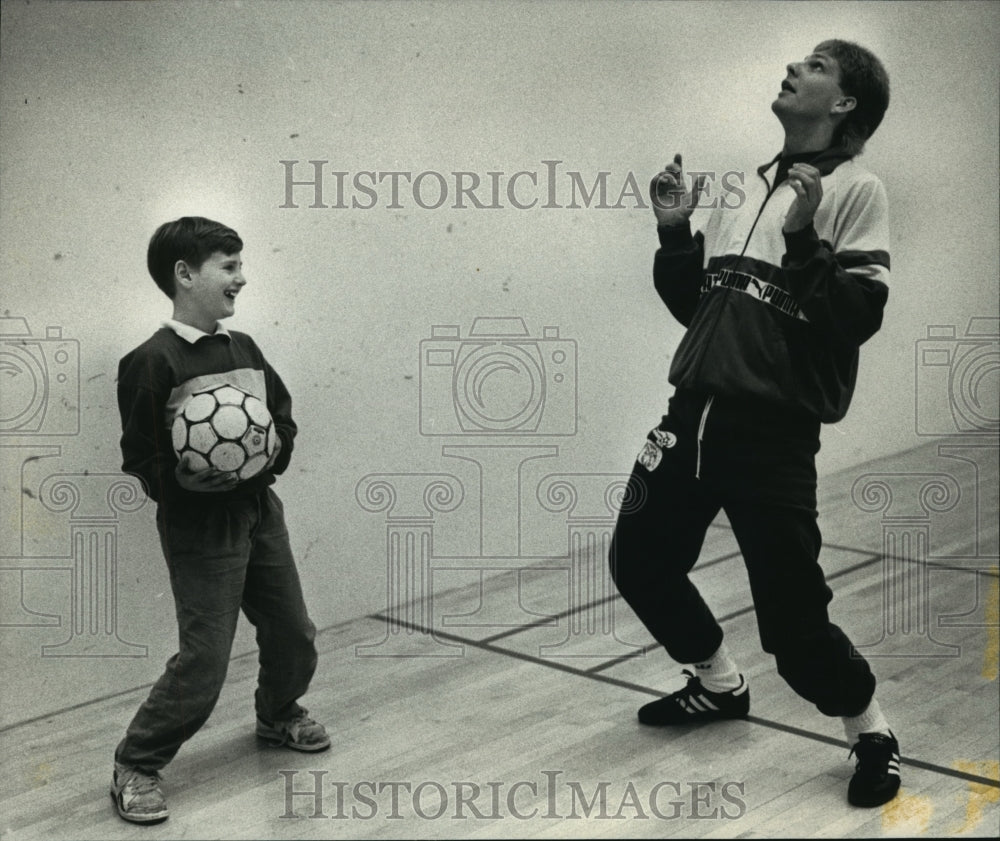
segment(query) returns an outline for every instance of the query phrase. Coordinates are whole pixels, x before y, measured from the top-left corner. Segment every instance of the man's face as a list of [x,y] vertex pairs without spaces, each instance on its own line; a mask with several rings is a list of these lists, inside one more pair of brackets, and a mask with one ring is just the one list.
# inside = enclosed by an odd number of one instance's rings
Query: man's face
[[818,52],[809,55],[801,61],[787,64],[787,77],[781,82],[781,89],[771,107],[776,115],[812,119],[818,119],[850,109],[844,107],[845,102],[852,102],[851,98],[846,97],[840,86],[840,66],[830,54]]
[[240,253],[228,255],[218,251],[207,258],[199,269],[191,269],[190,274],[192,281],[192,296],[201,315],[212,321],[227,318],[235,313],[235,298],[246,282],[242,274],[242,263]]

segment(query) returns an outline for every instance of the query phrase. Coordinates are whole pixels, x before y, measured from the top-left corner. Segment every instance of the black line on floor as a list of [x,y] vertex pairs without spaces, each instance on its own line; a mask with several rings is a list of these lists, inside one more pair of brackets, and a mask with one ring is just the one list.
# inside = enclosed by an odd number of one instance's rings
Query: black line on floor
[[52,711],[0,727],[0,734],[47,719],[52,718],[90,706],[119,698],[141,690],[149,690],[155,683],[150,683],[132,687],[128,689],[111,693]]
[[[635,658],[642,656],[659,646],[655,645],[644,646],[639,650],[626,653],[603,663],[598,664],[587,669],[588,673],[595,674]],[[827,576],[826,580],[831,581],[856,571],[881,560],[881,555],[874,555],[859,563],[845,568]],[[754,611],[752,605],[724,615],[716,620],[721,624]]]
[[[1000,780],[960,771],[902,755],[900,760],[902,764],[968,781],[990,786],[1000,788]],[[849,746],[845,740],[830,737],[800,728],[751,715],[746,719],[769,728],[821,742],[849,750]]]
[[[543,620],[527,623],[484,638],[480,642],[490,644],[516,635],[531,629],[548,626],[548,621],[567,617],[573,614],[590,610],[621,598],[617,593],[588,603],[580,607],[568,609],[552,615]],[[596,674],[634,658],[645,656],[648,652],[655,649],[657,645],[648,645],[583,670],[589,673]],[[831,581],[882,560],[881,554],[869,555],[865,560],[827,576],[826,580]],[[751,612],[755,609],[752,605],[727,614],[717,620],[720,624]],[[696,568],[704,569],[741,555],[738,551],[718,557]],[[391,621],[383,614],[373,614],[387,621]]]
[[[576,613],[589,610],[622,598],[618,593],[586,603],[579,607],[569,609],[548,615],[536,621],[522,624],[483,638],[481,642],[491,643],[517,635],[526,631],[541,627],[548,627],[551,620],[565,618]],[[825,580],[829,581],[862,568],[876,561],[882,560],[882,554],[836,544],[824,544],[824,547],[867,556],[864,561],[827,576]],[[637,651],[634,651],[593,667],[587,671],[599,672],[635,657],[643,656],[657,646],[646,646]],[[696,571],[705,569],[740,556],[741,552],[737,550],[714,558],[698,565]],[[753,606],[728,614],[717,621],[721,622],[752,612]],[[370,615],[391,621],[384,613]],[[715,528],[730,529],[726,526],[712,524]],[[530,572],[532,568],[528,567],[521,570]]]
[[[396,619],[390,620],[380,614],[370,614],[367,618],[384,623],[393,622],[403,628],[433,636],[448,641],[466,645],[491,653],[498,654],[551,669],[657,697],[665,697],[666,693],[635,683],[584,670],[552,660],[505,648],[481,640],[477,640],[446,632],[429,630],[416,624]],[[1000,780],[960,771],[902,755],[899,762],[909,766],[951,777],[1000,789]],[[827,744],[848,749],[847,742],[800,728],[755,716],[748,716],[746,720],[761,726]]]
[[[577,613],[581,613],[622,598],[620,594],[616,593],[609,596],[594,600],[579,607],[572,608],[547,616],[543,619],[536,622],[530,622],[484,638],[483,642],[493,642],[510,637],[531,629],[544,626],[553,619],[561,619]],[[741,552],[735,551],[712,559],[698,566],[698,570],[705,569],[734,558],[740,556]],[[523,570],[530,572],[530,567]]]
[[[466,645],[489,652],[501,654],[527,662],[546,666],[558,671],[578,675],[586,675],[581,669],[544,658],[495,645],[484,640],[478,640],[439,630],[429,631],[424,627],[399,619],[390,619],[381,614],[370,614],[367,618],[387,624],[391,623],[406,629],[427,634],[442,641],[453,642]],[[595,679],[605,683],[642,692],[658,697],[663,694],[633,682],[602,676],[595,676]]]
[[[569,615],[570,611],[565,611],[557,614],[551,614],[542,619],[517,626],[491,636],[484,638],[483,642],[492,642],[510,637],[531,629],[545,627],[553,627],[551,623],[553,619],[559,619]],[[616,597],[612,596],[589,604],[586,609],[592,606],[598,606],[607,601],[612,600]]]
[[[155,680],[122,690],[109,693],[52,711],[15,722],[0,727],[0,734],[50,718],[75,711],[92,705],[114,700],[139,691],[149,691],[155,684]],[[316,631],[318,636],[334,630],[338,630],[358,620],[354,619],[334,623]],[[260,652],[256,648],[230,657],[230,663],[252,656],[258,656]]]
[[585,670],[588,674],[596,674],[603,671],[630,660],[645,656],[660,647],[658,643],[643,646],[638,650],[625,653],[610,660],[591,667]]

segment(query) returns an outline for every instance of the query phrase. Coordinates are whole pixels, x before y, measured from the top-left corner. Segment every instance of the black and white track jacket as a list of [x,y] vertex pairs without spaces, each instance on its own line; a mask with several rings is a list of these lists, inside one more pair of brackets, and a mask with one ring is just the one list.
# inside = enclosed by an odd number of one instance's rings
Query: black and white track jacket
[[[739,192],[723,197],[702,231],[692,234],[689,224],[658,229],[661,246],[654,261],[654,286],[670,311],[687,330],[673,358],[668,381],[679,389],[778,405],[825,422],[836,422],[846,414],[855,386],[860,346],[879,329],[888,292],[889,254],[887,199],[881,182],[841,149],[833,148],[817,155],[776,158],[746,178],[741,202]],[[823,196],[811,226],[787,235],[781,229],[796,194],[783,176],[795,160],[808,162],[821,171]]]

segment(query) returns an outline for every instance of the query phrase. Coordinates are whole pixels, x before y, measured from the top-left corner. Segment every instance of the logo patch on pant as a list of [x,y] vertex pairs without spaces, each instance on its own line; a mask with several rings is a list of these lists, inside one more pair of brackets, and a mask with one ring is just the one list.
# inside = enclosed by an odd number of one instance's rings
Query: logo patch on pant
[[642,450],[637,457],[637,462],[649,471],[654,470],[659,464],[662,458],[662,450],[653,442],[647,440]]

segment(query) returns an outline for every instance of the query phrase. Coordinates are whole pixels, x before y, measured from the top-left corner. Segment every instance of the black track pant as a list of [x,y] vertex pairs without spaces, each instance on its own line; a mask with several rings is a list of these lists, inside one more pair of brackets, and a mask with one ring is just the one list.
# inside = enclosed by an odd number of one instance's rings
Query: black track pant
[[832,596],[818,561],[822,539],[817,525],[815,455],[819,447],[819,424],[812,419],[792,417],[776,410],[679,391],[671,400],[668,414],[651,433],[634,467],[611,546],[609,562],[617,588],[653,636],[678,663],[694,663],[710,658],[722,643],[723,631],[688,576],[698,558],[707,529],[721,508],[727,514],[745,562],[763,649],[774,655],[779,673],[799,695],[816,705],[827,716],[853,716],[862,712],[873,696],[876,681],[868,665],[838,626],[830,623],[827,608]]

